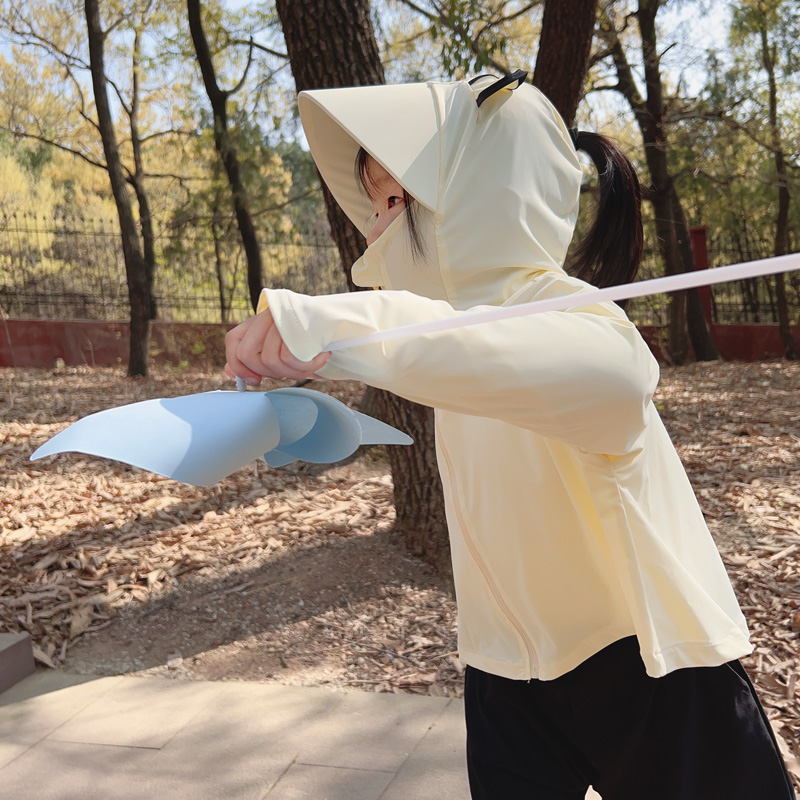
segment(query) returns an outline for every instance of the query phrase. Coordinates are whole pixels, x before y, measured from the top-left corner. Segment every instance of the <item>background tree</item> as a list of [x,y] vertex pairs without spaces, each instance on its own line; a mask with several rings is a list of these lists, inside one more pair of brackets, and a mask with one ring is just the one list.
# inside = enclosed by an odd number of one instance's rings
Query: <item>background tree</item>
[[[756,112],[760,122],[753,119],[742,125],[742,129],[768,152],[774,160],[775,182],[777,190],[777,207],[774,228],[774,255],[779,256],[789,252],[789,219],[791,199],[788,163],[789,159],[783,140],[779,96],[779,71],[783,72],[784,84],[800,67],[795,45],[800,31],[800,16],[796,4],[778,0],[746,0],[733,9],[731,36],[733,44],[744,45],[745,52],[750,52],[750,44],[755,43],[762,72],[766,78],[766,92],[753,86],[753,72],[738,70],[739,76],[747,75],[747,87],[741,86],[751,103],[741,103],[745,108],[754,101],[766,106],[766,114]],[[775,287],[779,326],[787,360],[797,360],[798,353],[791,330],[786,292],[786,277],[780,273],[772,278]],[[765,115],[767,120],[765,132],[761,123]]]
[[[0,4],[0,23],[14,44],[14,53],[26,61],[33,53],[46,54],[47,60],[32,83],[37,91],[18,92],[17,72],[4,62],[0,71],[3,97],[14,97],[16,101],[0,114],[0,125],[16,135],[53,146],[107,172],[118,216],[131,306],[129,376],[147,374],[149,324],[156,312],[153,288],[157,259],[150,196],[146,182],[155,175],[145,168],[144,148],[159,137],[174,134],[168,122],[166,131],[157,128],[164,112],[152,113],[155,101],[162,107],[167,105],[164,93],[151,85],[159,80],[158,60],[144,51],[143,39],[161,34],[170,23],[169,5],[148,0],[132,0],[104,5],[108,16],[103,27],[98,4],[83,5],[82,13],[86,33],[80,29],[79,6],[72,1],[67,7],[44,0],[24,3],[7,0]],[[42,92],[42,83],[48,76],[55,76],[64,92]],[[122,181],[133,189],[136,199],[135,211],[125,188],[123,193],[117,172],[122,175]],[[104,92],[92,102],[84,75],[89,74],[92,90]],[[122,112],[124,124],[114,109],[118,107]]]
[[[5,135],[0,136],[0,185],[2,189],[0,196],[0,225],[5,228],[12,218],[36,213],[48,215],[53,212],[60,202],[60,193],[51,182],[42,179],[43,164],[30,163],[29,152],[17,146],[12,137]],[[42,155],[47,158],[46,152]]]
[[130,307],[130,354],[128,368],[128,376],[143,376],[147,374],[147,365],[150,321],[153,315],[152,302],[152,271],[148,269],[140,242],[121,161],[108,94],[108,82],[105,65],[104,44],[107,33],[102,27],[99,10],[99,0],[85,0],[85,6],[91,74],[99,128],[112,191],[118,213],[128,287]]
[[[640,123],[622,96],[610,44],[599,37],[593,79],[616,91],[590,92],[577,110],[581,125],[609,133],[638,160],[643,175],[649,174],[647,159],[660,149],[680,204],[670,213],[710,227],[712,265],[762,257],[797,247],[800,209],[794,199],[798,182],[797,150],[800,132],[794,47],[798,27],[794,5],[786,0],[747,0],[709,23],[732,34],[707,57],[705,88],[696,90],[703,67],[691,64],[691,39],[697,53],[706,48],[689,26],[693,4],[601,2],[616,22],[615,33],[646,112],[654,76],[660,80],[663,140],[644,138]],[[2,274],[53,297],[74,297],[76,303],[51,306],[58,313],[118,314],[116,287],[126,290],[118,224],[92,95],[84,3],[77,0],[0,0],[0,33],[7,44],[0,56],[0,146],[7,178],[2,211],[23,246],[17,255],[10,237]],[[227,175],[214,147],[212,118],[193,49],[183,0],[106,0],[101,7],[107,86],[118,150],[141,248],[156,291],[171,299],[163,314],[174,321],[199,319],[199,295],[217,293],[222,316],[233,321],[250,311],[245,258]],[[294,112],[295,94],[278,19],[270,4],[236,6],[205,0],[202,14],[219,84],[235,85],[251,58],[247,79],[227,104],[228,121],[260,246],[265,282],[313,292],[339,291],[347,274],[332,264],[328,247],[314,239],[330,225],[313,163],[303,147]],[[568,120],[573,112],[556,87],[572,70],[556,70],[549,88],[540,73],[547,66],[576,61],[578,36],[562,32],[557,56],[544,55],[552,11],[571,11],[561,19],[574,26],[576,4],[518,0],[377,0],[372,9],[385,71],[391,82],[457,77],[480,70],[502,72],[536,63],[536,77]],[[800,295],[800,277],[791,274],[714,289],[718,319],[731,321],[740,308],[756,323],[778,318],[785,336]],[[87,274],[98,275],[104,264],[112,280],[106,307],[87,302]],[[645,65],[640,24],[649,14],[658,24],[655,73]],[[18,230],[12,214],[39,213],[40,246],[34,246],[35,231]],[[88,248],[66,231],[74,214],[77,228],[98,228]],[[648,202],[645,216],[650,240],[664,217]],[[41,214],[53,215],[51,231],[42,231]],[[661,311],[668,298],[659,297],[651,305]],[[678,243],[688,250],[688,237],[677,235]],[[352,56],[345,48],[340,55],[348,65]],[[343,228],[339,242],[351,235]]]
[[398,3],[416,12],[427,24],[426,34],[439,43],[440,61],[436,73],[460,78],[488,69],[497,74],[509,74],[517,68],[525,69],[535,50],[539,32],[537,11],[543,6],[543,1],[507,0],[397,0]]
[[[428,23],[427,34],[440,43],[441,65],[447,75],[460,77],[488,68],[502,74],[510,74],[514,69],[521,68],[529,72],[529,80],[544,92],[568,123],[572,124],[581,98],[590,56],[598,0],[575,0],[569,3],[546,0],[513,3],[506,0],[430,0],[426,3],[413,0],[397,0],[400,4],[414,11]],[[534,53],[536,53],[536,69],[530,69]]]
[[[595,85],[593,91],[612,90],[621,94],[629,105],[641,133],[650,184],[645,195],[653,207],[656,237],[667,274],[692,271],[695,267],[686,218],[669,163],[667,100],[661,70],[656,23],[656,16],[661,5],[660,0],[639,0],[636,10],[629,15],[617,14],[613,0],[602,9],[598,34],[605,48],[593,58],[595,64],[607,58],[611,64],[617,81],[613,84]],[[712,360],[719,357],[706,325],[701,303],[696,289],[670,295],[668,355],[673,363],[683,363],[688,355],[687,329],[698,360]],[[633,66],[625,46],[623,36],[630,33],[630,23],[635,20],[638,24],[638,36],[645,90],[644,96],[640,93]]]
[[[384,75],[370,17],[368,0],[277,0],[276,7],[281,21],[297,92],[308,89],[377,84],[383,83]],[[388,448],[394,483],[396,526],[410,550],[424,558],[445,575],[450,572],[449,549],[442,491],[435,457],[433,415],[431,409],[415,404],[384,391],[376,391],[374,396],[379,416],[408,433],[416,442],[411,448]],[[365,240],[346,216],[323,184],[326,208],[333,238],[337,245],[350,288],[354,288],[349,274],[350,266],[359,258],[366,246]]]
[[253,49],[251,45],[246,66],[238,83],[231,89],[223,90],[218,84],[210,46],[203,27],[200,0],[187,0],[187,11],[192,40],[205,87],[214,117],[214,142],[223,164],[230,185],[236,217],[247,260],[247,279],[251,301],[255,309],[263,284],[263,266],[256,228],[252,218],[246,189],[242,179],[239,160],[228,126],[228,101],[244,84],[252,61]]
[[[242,284],[247,284],[247,264],[240,270],[242,241],[237,223],[235,200],[222,162],[214,145],[214,122],[206,114],[201,116],[200,131],[189,141],[180,156],[180,173],[193,176],[192,187],[174,200],[169,216],[170,244],[164,261],[179,253],[188,254],[199,246],[198,238],[204,234],[210,239],[213,247],[216,280],[222,322],[234,321],[233,306]],[[280,282],[282,273],[268,256],[270,247],[279,241],[288,242],[295,237],[288,211],[292,201],[289,195],[293,180],[291,172],[275,149],[271,148],[261,128],[239,109],[234,107],[234,125],[228,130],[228,138],[241,159],[239,178],[247,193],[248,207],[253,224],[258,224],[264,244],[258,244],[267,283]]]

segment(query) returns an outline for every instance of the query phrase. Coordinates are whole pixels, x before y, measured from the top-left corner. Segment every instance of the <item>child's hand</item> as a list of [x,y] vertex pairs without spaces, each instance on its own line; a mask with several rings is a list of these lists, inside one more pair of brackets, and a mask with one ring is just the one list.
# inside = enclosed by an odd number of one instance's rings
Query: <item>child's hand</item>
[[303,362],[293,356],[283,341],[273,319],[271,312],[267,309],[230,330],[226,336],[226,373],[231,377],[240,377],[252,385],[258,385],[263,377],[275,379],[290,379],[297,380],[320,377],[315,374],[328,360],[330,353],[321,353],[309,362]]

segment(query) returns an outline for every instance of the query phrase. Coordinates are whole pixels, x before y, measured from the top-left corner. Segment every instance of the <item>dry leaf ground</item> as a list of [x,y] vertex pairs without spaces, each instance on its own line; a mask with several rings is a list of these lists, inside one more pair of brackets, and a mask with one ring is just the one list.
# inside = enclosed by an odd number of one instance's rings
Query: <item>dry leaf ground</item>
[[[69,454],[31,464],[26,458],[36,447],[68,423],[102,408],[152,397],[174,396],[230,386],[220,374],[161,372],[146,380],[129,381],[114,369],[2,370],[0,383],[0,630],[30,632],[41,664],[100,674],[131,672],[189,678],[269,680],[310,685],[354,686],[368,690],[460,695],[463,669],[456,656],[454,605],[445,585],[425,565],[406,555],[392,532],[391,478],[380,448],[368,451],[353,462],[326,469],[293,466],[277,472],[257,463],[209,489],[192,488],[109,461]],[[693,483],[752,630],[756,652],[745,660],[795,773],[800,775],[800,690],[797,685],[800,656],[800,364],[701,364],[665,369],[656,400]],[[314,386],[357,405],[360,385],[323,383]]]

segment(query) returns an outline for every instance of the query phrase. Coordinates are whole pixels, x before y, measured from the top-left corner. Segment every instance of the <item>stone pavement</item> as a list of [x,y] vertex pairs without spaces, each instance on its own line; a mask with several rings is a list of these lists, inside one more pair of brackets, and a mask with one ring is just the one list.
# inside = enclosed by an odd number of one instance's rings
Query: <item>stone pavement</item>
[[210,800],[469,800],[464,757],[463,701],[447,698],[331,691],[323,689],[240,682],[191,682],[122,676],[100,678],[41,670],[0,695],[0,800],[136,800],[143,798]]

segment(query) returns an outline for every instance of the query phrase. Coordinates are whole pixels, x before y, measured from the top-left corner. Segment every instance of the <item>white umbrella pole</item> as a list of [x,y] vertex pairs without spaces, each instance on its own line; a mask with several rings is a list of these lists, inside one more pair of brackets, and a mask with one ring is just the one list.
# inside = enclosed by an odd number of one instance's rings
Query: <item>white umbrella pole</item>
[[618,301],[655,294],[672,292],[703,286],[792,271],[800,268],[800,253],[796,253],[717,268],[702,270],[593,290],[545,300],[475,312],[470,312],[446,319],[414,324],[375,332],[356,337],[336,340],[326,350],[335,351],[357,346],[406,338],[549,311],[557,311],[586,306],[601,302]]

